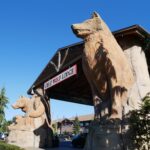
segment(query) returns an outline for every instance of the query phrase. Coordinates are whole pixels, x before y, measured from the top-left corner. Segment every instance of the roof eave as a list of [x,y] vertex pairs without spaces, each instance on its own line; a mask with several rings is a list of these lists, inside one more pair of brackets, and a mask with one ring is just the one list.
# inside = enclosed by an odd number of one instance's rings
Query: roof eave
[[[116,38],[123,37],[128,35],[132,35],[134,34],[142,39],[144,39],[148,37],[150,38],[150,35],[148,31],[147,31],[142,27],[138,25],[132,25],[132,26],[125,28],[112,32],[115,37]],[[31,92],[33,87],[35,88],[41,85],[38,84],[37,86],[36,83],[37,79],[41,76],[45,69],[49,64],[49,63],[53,58],[55,55],[51,59],[46,66],[35,81],[27,92],[29,94],[33,93]],[[75,43],[68,46],[62,47],[64,48],[59,48],[56,52],[55,54],[59,51],[60,51],[67,48],[82,44],[83,42],[82,40],[81,42]],[[43,79],[40,83],[42,84],[44,80]]]

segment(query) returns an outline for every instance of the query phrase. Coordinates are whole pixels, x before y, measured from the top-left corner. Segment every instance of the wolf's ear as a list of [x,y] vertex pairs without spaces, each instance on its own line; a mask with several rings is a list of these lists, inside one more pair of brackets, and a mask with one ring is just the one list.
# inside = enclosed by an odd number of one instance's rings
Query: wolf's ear
[[98,17],[96,18],[100,18],[100,16],[97,12],[93,12],[92,17],[93,18]]

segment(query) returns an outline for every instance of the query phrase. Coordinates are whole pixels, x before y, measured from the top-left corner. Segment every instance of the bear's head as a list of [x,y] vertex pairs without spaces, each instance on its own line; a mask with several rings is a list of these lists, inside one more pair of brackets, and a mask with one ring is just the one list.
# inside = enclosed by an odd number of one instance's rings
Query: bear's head
[[22,109],[22,111],[26,112],[27,107],[27,103],[28,99],[25,97],[22,96],[11,106],[15,109]]

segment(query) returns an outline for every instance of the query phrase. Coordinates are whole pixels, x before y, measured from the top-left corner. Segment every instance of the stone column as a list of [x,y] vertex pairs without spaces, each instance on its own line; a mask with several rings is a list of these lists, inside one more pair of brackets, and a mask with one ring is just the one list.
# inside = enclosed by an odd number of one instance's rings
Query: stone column
[[93,121],[90,126],[89,131],[87,138],[86,144],[84,148],[84,150],[123,150],[123,142],[121,136],[121,122],[118,120],[114,121],[107,121],[102,123],[102,122],[97,121]]
[[141,47],[135,45],[129,48],[124,50],[125,55],[126,55],[131,67],[135,78],[135,82],[129,93],[129,97],[128,104],[125,108],[125,115],[130,110],[138,109],[139,107],[140,102],[141,104],[141,100],[149,91],[150,93],[150,79],[148,70],[148,66],[146,60],[145,54]]

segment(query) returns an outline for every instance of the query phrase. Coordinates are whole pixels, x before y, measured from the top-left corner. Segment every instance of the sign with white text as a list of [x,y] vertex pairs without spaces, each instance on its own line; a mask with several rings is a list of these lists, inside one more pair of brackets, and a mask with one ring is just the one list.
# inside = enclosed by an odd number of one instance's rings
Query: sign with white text
[[60,74],[54,77],[48,81],[44,83],[44,88],[45,90],[63,81],[77,74],[77,65],[75,65],[71,67]]

